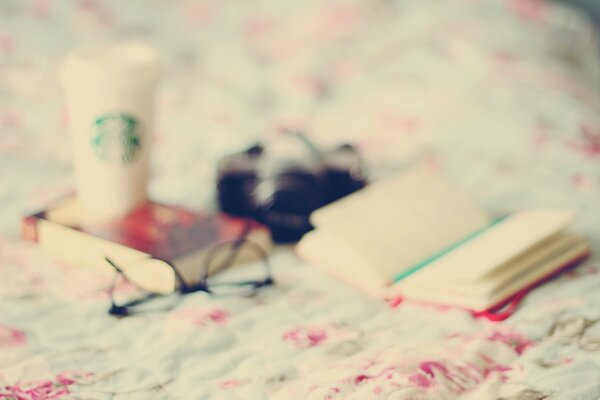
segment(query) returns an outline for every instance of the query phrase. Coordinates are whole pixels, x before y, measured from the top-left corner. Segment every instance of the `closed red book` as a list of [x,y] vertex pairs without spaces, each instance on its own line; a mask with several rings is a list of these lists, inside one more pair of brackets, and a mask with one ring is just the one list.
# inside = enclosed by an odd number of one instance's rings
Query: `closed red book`
[[[248,228],[247,238],[266,250],[271,247],[270,233],[266,227],[250,220],[230,217],[222,214],[207,214],[200,212],[194,212],[181,207],[156,203],[147,203],[122,218],[101,222],[85,223],[81,220],[77,202],[73,196],[62,199],[45,210],[22,218],[22,238],[36,242],[52,256],[70,264],[93,267],[108,268],[104,257],[109,257],[124,266],[137,265],[142,261],[153,257],[171,261],[189,285],[195,283],[200,277],[202,264],[207,250],[218,243],[235,240]],[[175,281],[172,279],[167,282],[155,282],[162,292],[170,291]],[[241,252],[236,261],[248,260],[254,254]]]

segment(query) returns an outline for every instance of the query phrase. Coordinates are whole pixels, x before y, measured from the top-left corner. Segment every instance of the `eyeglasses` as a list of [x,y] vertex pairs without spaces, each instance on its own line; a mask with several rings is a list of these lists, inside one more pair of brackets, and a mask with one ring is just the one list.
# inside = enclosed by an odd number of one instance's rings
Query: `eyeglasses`
[[[119,265],[109,257],[105,257],[106,262],[113,267],[117,273],[110,290],[111,304],[109,311],[109,315],[125,317],[129,315],[150,312],[167,311],[175,307],[181,300],[184,295],[196,292],[205,292],[212,295],[254,295],[258,289],[274,284],[267,252],[259,245],[249,240],[244,235],[236,239],[219,243],[208,250],[200,267],[194,284],[188,284],[180,272],[171,261],[155,257],[148,257],[128,264],[124,267]],[[261,261],[260,279],[245,279],[237,281],[223,281],[215,277],[215,272],[231,267],[241,256],[257,258]],[[116,289],[121,278],[128,282],[135,287],[139,295],[134,299],[118,304],[116,297]]]

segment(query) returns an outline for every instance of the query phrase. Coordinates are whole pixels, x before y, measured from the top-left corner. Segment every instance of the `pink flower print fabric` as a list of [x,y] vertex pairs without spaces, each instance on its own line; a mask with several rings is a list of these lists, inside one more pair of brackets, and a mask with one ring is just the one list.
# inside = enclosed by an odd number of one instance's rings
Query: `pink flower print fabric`
[[476,389],[487,380],[504,382],[508,380],[515,366],[514,361],[532,344],[526,338],[512,332],[499,330],[485,334],[469,335],[453,335],[441,346],[434,343],[413,343],[409,348],[399,344],[361,352],[340,363],[326,364],[286,387],[285,393],[276,399],[334,399],[355,400],[370,398],[385,398],[394,394],[403,399],[455,399]]
[[[151,399],[431,400],[534,399],[554,398],[598,400],[600,363],[600,261],[600,55],[591,24],[561,1],[527,0],[243,0],[100,1],[0,0],[0,400],[116,398]],[[56,70],[76,37],[87,43],[102,43],[108,38],[136,37],[155,46],[165,67],[156,103],[151,196],[164,203],[214,210],[214,164],[223,155],[297,127],[324,149],[349,142],[360,148],[372,180],[386,178],[417,159],[442,173],[495,215],[538,206],[576,209],[581,214],[573,230],[590,238],[596,256],[576,270],[532,292],[512,317],[492,327],[460,310],[424,307],[397,299],[393,308],[346,286],[314,266],[297,259],[288,247],[274,253],[271,263],[277,284],[253,297],[212,297],[202,293],[186,296],[173,310],[118,319],[106,315],[114,273],[64,265],[19,238],[19,218],[74,190],[67,114]],[[116,290],[118,297],[137,297],[136,289],[121,283]],[[65,372],[74,368],[95,372],[91,377]],[[502,393],[498,389],[521,384],[517,393]]]
[[331,324],[314,324],[312,325],[306,325],[298,326],[285,330],[281,337],[283,341],[297,348],[309,348],[319,346],[326,343],[336,342],[354,337],[355,333],[349,329]]
[[66,371],[57,375],[52,379],[28,382],[18,382],[11,385],[0,386],[0,399],[7,400],[55,400],[67,398],[71,393],[71,386],[76,384],[79,381],[93,376],[91,372],[75,371]]
[[27,340],[25,332],[15,328],[0,324],[0,349],[5,348],[11,348],[24,346],[26,344]]

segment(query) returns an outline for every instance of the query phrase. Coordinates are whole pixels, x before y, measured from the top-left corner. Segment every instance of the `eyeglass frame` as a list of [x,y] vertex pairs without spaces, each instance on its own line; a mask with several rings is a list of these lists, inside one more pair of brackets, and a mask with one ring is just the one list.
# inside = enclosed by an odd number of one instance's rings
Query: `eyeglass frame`
[[[191,285],[186,282],[182,275],[173,262],[169,260],[155,256],[150,255],[147,259],[156,260],[163,262],[171,268],[177,281],[177,289],[172,293],[182,296],[192,293],[199,292],[204,292],[210,295],[216,295],[209,286],[222,286],[226,285],[235,286],[249,286],[253,292],[263,287],[274,285],[275,281],[272,274],[272,270],[267,252],[262,247],[245,237],[246,235],[242,233],[242,237],[218,243],[212,246],[208,251],[204,260],[203,274],[200,278],[199,282]],[[250,280],[235,282],[219,282],[209,285],[207,282],[210,272],[210,263],[214,257],[218,249],[228,244],[232,244],[232,250],[226,259],[216,270],[221,270],[231,266],[243,244],[249,244],[253,249],[257,251],[266,271],[265,279],[261,280]],[[142,290],[145,290],[130,280],[124,270],[120,267],[109,257],[105,255],[104,259],[117,273],[109,292],[111,297],[111,303],[108,313],[113,316],[122,317],[132,315],[130,308],[144,303],[155,298],[166,297],[166,295],[151,292],[145,296],[138,299],[132,300],[120,305],[116,303],[115,296],[114,296],[119,276],[121,276],[130,283]]]

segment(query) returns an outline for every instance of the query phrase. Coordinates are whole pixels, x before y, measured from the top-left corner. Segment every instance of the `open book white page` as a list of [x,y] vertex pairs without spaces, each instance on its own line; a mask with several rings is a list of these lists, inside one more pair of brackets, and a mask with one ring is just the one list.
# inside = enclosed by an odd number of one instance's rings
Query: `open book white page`
[[[491,280],[489,285],[475,283],[460,285],[451,284],[440,280],[430,281],[409,277],[405,280],[399,282],[387,291],[386,296],[400,295],[409,299],[447,305],[457,306],[475,310],[485,310],[512,296],[521,290],[554,272],[589,254],[590,246],[584,238],[574,235],[566,235],[567,240],[562,242],[559,246],[548,249],[541,248],[530,258],[519,266],[524,268],[510,280],[496,281]],[[480,290],[487,286],[487,290]]]
[[439,276],[429,273],[424,273],[428,267],[423,268],[420,272],[412,275],[394,284],[396,288],[403,290],[410,286],[415,287],[427,287],[438,290],[459,292],[479,296],[491,294],[531,273],[533,269],[546,262],[569,252],[581,243],[585,243],[585,239],[580,236],[570,233],[562,232],[542,242],[533,248],[521,254],[510,263],[477,281],[449,279],[443,275]]
[[297,253],[306,260],[315,264],[326,270],[340,280],[360,289],[364,292],[376,297],[382,297],[385,293],[385,289],[390,282],[377,272],[354,248],[343,242],[336,236],[324,230],[317,229],[305,235],[296,248]]
[[311,217],[311,221],[317,228],[337,237],[363,259],[385,279],[389,281],[409,268],[456,243],[490,224],[492,219],[466,196],[448,184],[436,173],[422,166],[418,166],[386,180],[372,184],[361,190],[341,200],[316,211]]
[[430,263],[419,274],[418,279],[442,279],[451,282],[477,281],[492,273],[505,267],[516,258],[524,254],[535,246],[564,229],[574,218],[574,212],[562,210],[548,210],[540,209],[522,211],[514,214],[501,221],[442,257]]

